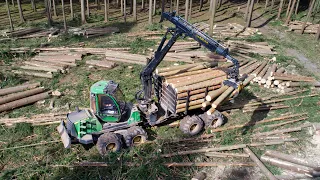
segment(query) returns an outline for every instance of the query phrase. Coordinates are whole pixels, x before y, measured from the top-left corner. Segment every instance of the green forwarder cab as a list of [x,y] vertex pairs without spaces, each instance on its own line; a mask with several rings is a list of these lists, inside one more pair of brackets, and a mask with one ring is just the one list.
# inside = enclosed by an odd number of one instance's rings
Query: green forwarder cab
[[90,109],[80,110],[68,114],[66,122],[62,121],[59,127],[57,128],[62,138],[65,148],[69,148],[72,143],[78,143],[86,145],[96,143],[99,153],[103,155],[110,151],[119,151],[123,145],[123,141],[127,147],[142,143],[147,140],[147,133],[138,125],[142,122],[138,108],[130,103],[125,102],[123,94],[120,89],[118,84],[113,81],[99,81],[91,86],[90,91]]

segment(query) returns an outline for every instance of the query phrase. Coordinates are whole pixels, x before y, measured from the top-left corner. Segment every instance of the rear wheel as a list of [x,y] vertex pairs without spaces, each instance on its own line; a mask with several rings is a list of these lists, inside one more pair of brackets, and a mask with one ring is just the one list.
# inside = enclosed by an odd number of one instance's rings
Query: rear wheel
[[119,138],[117,134],[113,133],[105,133],[99,137],[96,145],[97,147],[97,149],[102,156],[104,156],[110,152],[117,152],[121,150],[122,146],[121,138]]
[[211,115],[207,115],[206,113],[201,116],[205,124],[205,127],[208,128],[216,128],[221,126],[224,122],[224,118],[222,114],[218,111],[217,110]]
[[147,142],[146,141],[148,137],[146,131],[142,128],[137,126],[133,126],[127,130],[127,134],[124,136],[125,142],[127,147],[136,146],[141,144],[145,142]]
[[192,136],[197,134],[201,132],[203,130],[204,124],[200,117],[193,115],[195,116],[189,117],[191,116],[187,116],[180,121],[180,129],[184,134],[188,134]]

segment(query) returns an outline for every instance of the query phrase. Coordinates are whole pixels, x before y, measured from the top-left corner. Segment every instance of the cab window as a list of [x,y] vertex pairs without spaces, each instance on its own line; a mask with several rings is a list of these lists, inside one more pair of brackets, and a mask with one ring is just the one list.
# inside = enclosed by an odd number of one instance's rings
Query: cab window
[[114,102],[113,99],[108,96],[104,95],[98,95],[99,101],[100,111],[102,114],[117,115],[118,115],[118,111],[117,107]]

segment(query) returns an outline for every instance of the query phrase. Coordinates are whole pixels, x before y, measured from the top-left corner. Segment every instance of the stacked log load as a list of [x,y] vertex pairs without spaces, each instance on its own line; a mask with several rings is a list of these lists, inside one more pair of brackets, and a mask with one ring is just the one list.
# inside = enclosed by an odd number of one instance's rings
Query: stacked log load
[[[161,81],[156,89],[160,89],[161,94],[159,94],[160,98],[161,104],[165,104],[166,108],[170,110],[173,113],[179,113],[184,112],[195,109],[202,108],[204,103],[206,102],[206,98],[209,94],[212,99],[217,97],[220,103],[227,98],[229,94],[236,95],[236,91],[230,87],[226,87],[222,85],[222,82],[227,79],[228,68],[233,64],[224,62],[218,64],[217,62],[207,62],[205,63],[198,63],[175,66],[157,69],[155,73],[158,81]],[[248,60],[240,61],[240,66],[244,66],[250,62]],[[224,93],[228,95],[220,95]]]
[[1,89],[0,90],[0,112],[9,111],[13,109],[21,107],[26,105],[35,103],[35,102],[43,100],[50,97],[49,91],[46,91],[46,89],[42,87],[39,87],[41,83],[30,83],[21,85],[18,86]]
[[[289,30],[287,31],[292,31],[300,33],[302,29],[302,27],[304,23],[305,22],[299,21],[292,21],[288,24]],[[303,32],[309,34],[316,34],[319,26],[319,24],[313,24],[309,22],[308,23],[307,21],[306,26]]]
[[53,73],[65,73],[68,68],[77,66],[76,61],[80,61],[82,57],[82,53],[76,53],[68,51],[63,51],[61,52],[41,52],[37,55],[29,60],[30,61],[25,61],[23,65],[19,67],[21,69],[19,70],[14,70],[13,73],[17,74],[33,76],[45,78],[53,78]]

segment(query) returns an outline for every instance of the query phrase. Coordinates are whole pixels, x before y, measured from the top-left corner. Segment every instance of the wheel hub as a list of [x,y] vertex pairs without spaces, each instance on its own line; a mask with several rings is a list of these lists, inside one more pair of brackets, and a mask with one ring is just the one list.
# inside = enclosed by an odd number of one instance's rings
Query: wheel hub
[[106,145],[106,150],[109,151],[115,151],[116,149],[116,144],[114,143],[108,143],[110,144]]
[[143,143],[142,142],[142,137],[138,135],[139,136],[135,136],[132,140],[132,143],[136,145],[139,144]]
[[196,130],[197,124],[194,124],[190,126],[190,131],[193,131],[195,128]]

